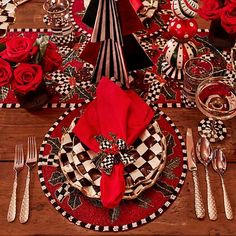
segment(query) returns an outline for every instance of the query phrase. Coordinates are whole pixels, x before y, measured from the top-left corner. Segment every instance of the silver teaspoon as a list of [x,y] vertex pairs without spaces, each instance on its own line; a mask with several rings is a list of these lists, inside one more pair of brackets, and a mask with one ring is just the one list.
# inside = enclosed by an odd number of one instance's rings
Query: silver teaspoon
[[212,220],[216,220],[217,218],[217,212],[215,200],[212,192],[209,175],[208,170],[208,165],[212,160],[213,154],[212,149],[210,143],[206,137],[201,137],[198,141],[196,147],[196,153],[199,160],[205,167],[206,176],[207,190],[207,202],[209,219]]
[[224,154],[222,150],[220,149],[215,149],[213,153],[212,165],[214,170],[220,175],[222,186],[223,191],[224,205],[226,217],[227,219],[232,220],[233,218],[233,214],[232,209],[228,195],[226,189],[224,182],[223,175],[225,173],[227,165],[226,159]]

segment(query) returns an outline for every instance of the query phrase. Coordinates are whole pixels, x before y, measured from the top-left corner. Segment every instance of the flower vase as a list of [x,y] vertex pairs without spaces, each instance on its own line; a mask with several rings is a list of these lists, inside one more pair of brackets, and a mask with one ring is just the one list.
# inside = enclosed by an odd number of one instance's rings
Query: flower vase
[[219,19],[215,19],[211,21],[208,38],[210,43],[216,48],[220,50],[227,49],[229,49],[233,47],[235,43],[235,34],[231,34],[227,33],[221,25],[221,20]]
[[34,111],[38,110],[48,103],[50,99],[50,95],[49,92],[48,92],[45,84],[44,81],[39,84],[39,86],[35,89],[37,90],[27,92],[26,94],[23,94],[15,92],[15,94],[17,97],[21,106],[22,107],[30,111]]

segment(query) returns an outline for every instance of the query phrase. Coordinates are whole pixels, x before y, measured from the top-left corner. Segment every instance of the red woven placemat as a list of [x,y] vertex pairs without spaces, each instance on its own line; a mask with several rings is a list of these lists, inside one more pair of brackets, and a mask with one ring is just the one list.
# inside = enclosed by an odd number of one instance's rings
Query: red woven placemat
[[47,133],[40,149],[40,153],[38,165],[38,173],[42,188],[46,196],[57,211],[70,221],[76,224],[90,229],[102,231],[121,231],[131,229],[149,222],[161,215],[175,200],[183,185],[187,170],[185,145],[180,133],[170,118],[160,111],[156,112],[156,119],[167,141],[167,160],[165,168],[158,180],[151,188],[146,190],[134,200],[123,200],[118,207],[112,210],[104,208],[99,200],[86,197],[77,189],[70,186],[59,166],[58,152],[60,147],[60,140],[64,128],[68,127],[73,119],[81,114],[82,110],[88,105],[81,104],[81,108],[71,109],[64,113],[54,124]]

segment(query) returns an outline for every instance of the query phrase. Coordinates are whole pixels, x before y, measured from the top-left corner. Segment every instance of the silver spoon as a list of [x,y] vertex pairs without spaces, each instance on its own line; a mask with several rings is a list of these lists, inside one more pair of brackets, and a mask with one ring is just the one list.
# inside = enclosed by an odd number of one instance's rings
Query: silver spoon
[[216,220],[217,218],[217,212],[215,200],[212,192],[209,175],[208,172],[208,165],[212,160],[213,155],[212,149],[210,143],[206,137],[201,137],[198,141],[196,147],[196,153],[199,160],[205,167],[206,176],[207,190],[207,199],[208,211],[209,219],[212,220]]
[[215,149],[213,153],[212,165],[214,170],[220,175],[222,185],[224,201],[224,205],[226,217],[227,219],[232,220],[233,218],[233,214],[232,209],[228,195],[226,189],[224,182],[223,175],[225,173],[227,165],[226,159],[224,154],[222,150],[220,149]]

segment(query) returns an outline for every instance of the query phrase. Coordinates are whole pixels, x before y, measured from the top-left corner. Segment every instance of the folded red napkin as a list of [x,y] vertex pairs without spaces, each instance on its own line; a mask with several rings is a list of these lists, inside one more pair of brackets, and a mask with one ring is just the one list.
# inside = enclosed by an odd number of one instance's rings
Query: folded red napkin
[[142,1],[140,0],[130,0],[130,2],[132,6],[136,12],[140,9],[138,8],[142,8],[140,7],[143,6]]
[[[102,78],[98,85],[96,95],[96,99],[89,104],[85,112],[81,117],[73,130],[80,140],[93,151],[98,153],[101,152],[101,144],[96,137],[101,137],[111,142],[117,142],[106,153],[110,158],[110,152],[117,152],[117,144],[123,145],[122,140],[128,145],[131,145],[147,126],[153,117],[154,113],[152,109],[133,91],[125,91],[113,82],[107,78]],[[124,164],[117,159],[113,166],[110,174],[102,170],[100,189],[101,189],[101,199],[102,203],[105,207],[112,208],[116,207],[122,199],[125,190],[124,169]],[[116,156],[111,156],[111,158],[116,158]]]

